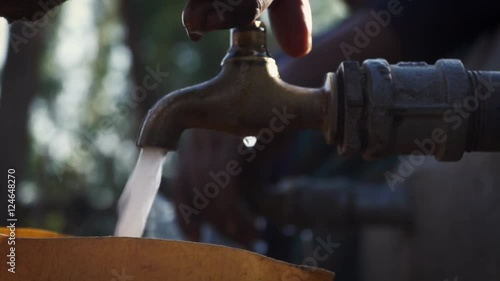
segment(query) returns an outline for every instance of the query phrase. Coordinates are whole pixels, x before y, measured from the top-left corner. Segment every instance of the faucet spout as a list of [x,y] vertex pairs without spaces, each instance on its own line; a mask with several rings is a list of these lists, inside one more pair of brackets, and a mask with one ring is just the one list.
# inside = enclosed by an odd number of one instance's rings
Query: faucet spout
[[248,27],[232,29],[231,34],[232,45],[222,63],[222,70],[217,76],[206,82],[170,93],[161,99],[148,113],[143,123],[137,143],[141,147],[147,146],[160,147],[172,150],[176,149],[180,137],[183,131],[190,128],[203,128],[221,131],[240,136],[257,135],[265,129],[270,129],[275,133],[300,129],[321,129],[325,126],[324,122],[330,97],[329,92],[329,86],[315,89],[298,87],[285,83],[280,79],[276,64],[265,47],[265,28],[261,22],[257,21],[254,25]]

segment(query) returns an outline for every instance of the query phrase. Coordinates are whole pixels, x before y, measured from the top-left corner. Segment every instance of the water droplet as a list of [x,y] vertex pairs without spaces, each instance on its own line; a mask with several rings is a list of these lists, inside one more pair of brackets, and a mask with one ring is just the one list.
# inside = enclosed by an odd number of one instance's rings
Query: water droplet
[[253,136],[248,136],[244,138],[243,139],[243,143],[244,143],[246,147],[254,147],[257,141],[257,138]]

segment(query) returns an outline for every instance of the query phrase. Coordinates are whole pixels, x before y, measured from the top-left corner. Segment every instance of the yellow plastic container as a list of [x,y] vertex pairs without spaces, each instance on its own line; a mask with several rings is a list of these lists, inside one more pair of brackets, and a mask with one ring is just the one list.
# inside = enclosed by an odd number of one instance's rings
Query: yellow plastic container
[[[120,281],[227,281],[333,281],[334,273],[325,270],[289,264],[247,251],[221,246],[199,243],[157,239],[108,237],[70,237],[48,231],[33,229],[16,229],[14,239],[12,239],[10,230],[5,228],[0,231],[0,259],[1,264],[0,281],[7,281]],[[14,264],[11,261],[10,253],[14,253]],[[14,272],[8,271],[14,265]]]

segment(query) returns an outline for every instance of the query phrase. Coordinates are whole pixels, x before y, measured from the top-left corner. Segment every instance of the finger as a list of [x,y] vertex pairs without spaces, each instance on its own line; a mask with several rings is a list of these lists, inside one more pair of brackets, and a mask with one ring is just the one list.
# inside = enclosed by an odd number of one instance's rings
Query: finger
[[269,8],[269,14],[273,31],[278,42],[285,53],[294,57],[302,57],[310,52],[312,45],[312,21],[309,0],[275,0]]
[[220,29],[226,29],[234,27],[247,25],[251,23],[261,15],[269,6],[273,0],[188,0],[184,8],[182,17],[184,25],[191,39],[196,40],[200,39],[202,34],[209,31]]

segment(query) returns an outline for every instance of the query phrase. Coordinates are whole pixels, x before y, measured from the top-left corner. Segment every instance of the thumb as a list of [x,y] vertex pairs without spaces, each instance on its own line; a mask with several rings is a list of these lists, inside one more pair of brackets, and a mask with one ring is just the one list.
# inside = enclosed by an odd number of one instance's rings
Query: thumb
[[269,14],[273,31],[278,42],[285,53],[294,57],[301,57],[308,54],[312,47],[312,39],[311,35],[312,31],[312,21],[311,10],[309,0],[275,0],[271,5],[269,9]]

